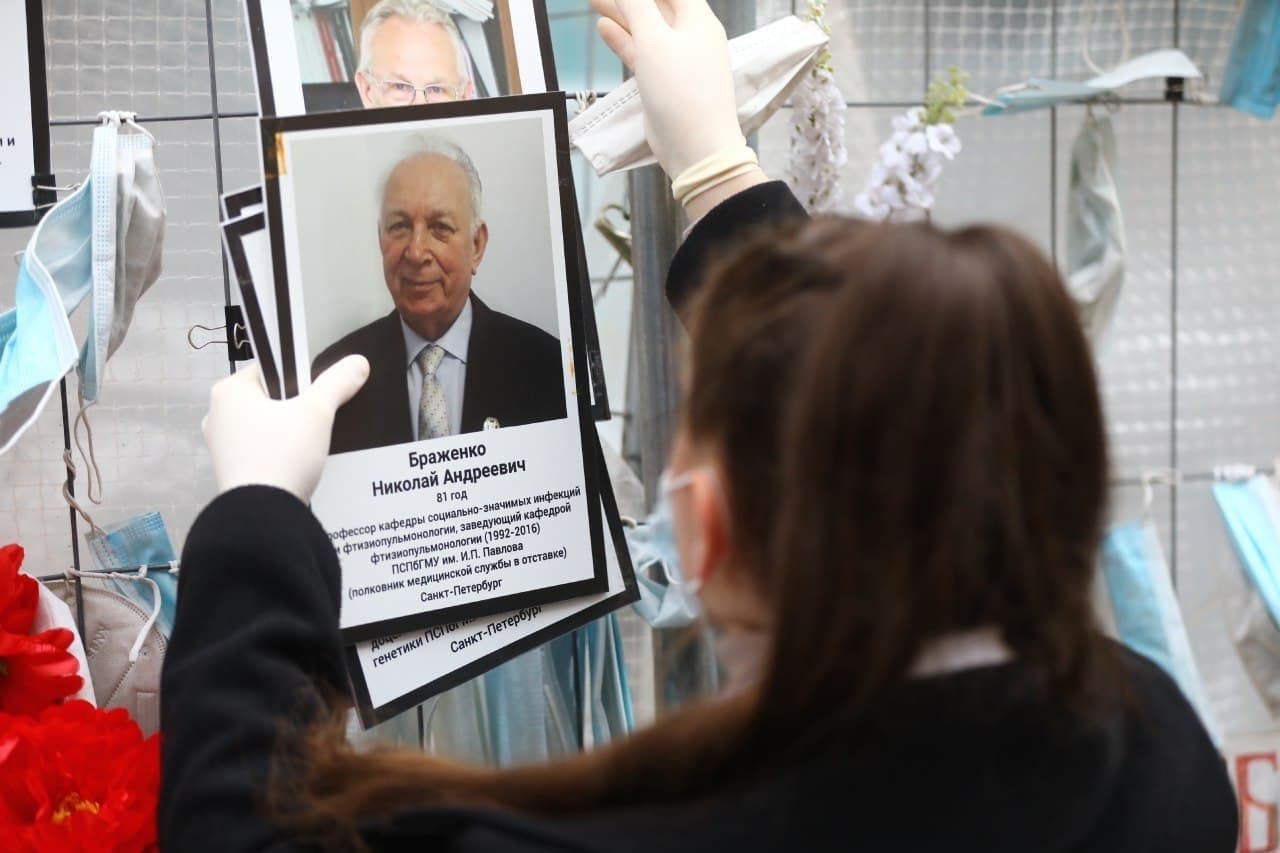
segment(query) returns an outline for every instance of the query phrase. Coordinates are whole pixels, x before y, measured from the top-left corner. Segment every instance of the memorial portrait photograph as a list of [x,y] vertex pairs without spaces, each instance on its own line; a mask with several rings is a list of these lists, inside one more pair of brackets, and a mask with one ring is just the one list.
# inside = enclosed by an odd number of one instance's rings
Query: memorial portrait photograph
[[547,91],[550,50],[545,5],[533,0],[246,0],[263,114],[283,115],[455,101]]
[[314,375],[346,355],[361,353],[371,362],[371,377],[363,390],[338,413],[330,452],[337,453],[565,418],[570,389],[568,337],[562,333],[556,290],[567,291],[559,199],[549,199],[548,160],[544,123],[539,113],[517,113],[452,121],[405,122],[293,135],[288,156],[294,224],[299,245],[295,281],[301,286],[304,339],[295,343],[299,370]]
[[608,585],[598,486],[598,460],[584,359],[582,302],[563,96],[542,94],[499,99],[262,119],[264,185],[286,398],[297,393],[328,367],[353,354],[366,358],[369,379],[335,414],[327,464],[311,507],[340,545],[345,592],[341,623],[350,640],[381,637],[402,630],[606,591]]

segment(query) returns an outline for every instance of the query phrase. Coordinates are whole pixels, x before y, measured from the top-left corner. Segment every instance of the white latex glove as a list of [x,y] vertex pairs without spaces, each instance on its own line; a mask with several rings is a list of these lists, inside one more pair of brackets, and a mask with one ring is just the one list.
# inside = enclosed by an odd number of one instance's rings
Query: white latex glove
[[593,7],[602,17],[597,26],[606,44],[633,71],[644,109],[646,137],[655,156],[667,175],[674,178],[693,165],[723,151],[746,145],[740,128],[727,38],[724,28],[704,0],[590,0]]
[[266,485],[282,488],[308,503],[319,480],[327,457],[335,411],[361,388],[369,376],[369,363],[362,355],[347,356],[320,375],[301,395],[285,401],[270,400],[263,389],[256,363],[215,384],[210,395],[210,410],[201,427],[211,454],[215,480],[220,494],[244,485]]

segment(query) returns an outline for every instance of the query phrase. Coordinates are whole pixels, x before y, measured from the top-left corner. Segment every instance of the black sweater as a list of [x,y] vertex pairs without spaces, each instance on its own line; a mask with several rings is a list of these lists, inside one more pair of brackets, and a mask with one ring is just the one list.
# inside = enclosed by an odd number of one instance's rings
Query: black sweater
[[[1115,647],[1130,677],[1132,701],[1097,724],[1086,724],[1034,698],[1030,675],[1017,662],[916,681],[899,697],[888,724],[834,738],[806,757],[693,803],[590,814],[572,819],[537,819],[486,810],[425,807],[364,828],[365,840],[377,850],[506,851],[564,850],[635,851],[825,849],[903,851],[1091,851],[1229,853],[1235,844],[1238,813],[1225,768],[1190,706],[1170,679],[1146,660]],[[345,688],[338,623],[340,567],[328,538],[308,509],[286,491],[248,486],[218,497],[196,520],[184,550],[178,610],[162,680],[163,780],[159,819],[161,849],[168,851],[302,850],[308,847],[267,816],[267,789],[272,759],[321,707],[320,691]],[[725,202],[697,226],[673,267],[670,292],[677,305],[686,297],[710,257],[753,223],[799,211],[785,186],[769,183]]]

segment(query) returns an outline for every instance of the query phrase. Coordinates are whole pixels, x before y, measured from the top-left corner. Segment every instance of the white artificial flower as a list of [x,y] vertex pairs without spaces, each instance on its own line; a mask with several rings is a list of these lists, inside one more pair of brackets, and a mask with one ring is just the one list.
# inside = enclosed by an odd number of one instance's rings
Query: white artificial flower
[[937,183],[941,176],[944,169],[944,161],[941,157],[936,156],[927,158],[922,161],[918,177],[920,181],[926,185],[933,185]]
[[888,217],[892,211],[889,206],[872,197],[870,193],[864,192],[855,197],[854,204],[855,210],[864,218],[877,221],[882,221]]
[[950,160],[954,159],[961,151],[961,143],[952,126],[948,124],[937,124],[925,128],[925,134],[929,149],[940,154]]
[[891,141],[880,145],[880,163],[887,171],[893,173],[909,170],[913,158]]
[[893,119],[893,135],[879,147],[879,160],[873,165],[865,190],[855,198],[855,207],[862,216],[881,221],[909,221],[921,218],[936,202],[935,188],[942,175],[946,162],[955,158],[961,150],[960,141],[952,126],[945,124],[924,124],[925,110],[918,106]]
[[834,75],[829,64],[822,63],[804,80],[793,95],[791,134],[791,154],[788,172],[789,183],[804,206],[813,213],[835,210],[839,207],[841,170],[847,162],[847,151],[844,140],[846,102],[835,83]]
[[893,119],[892,124],[894,130],[900,132],[917,130],[923,126],[923,119],[925,111],[923,107],[916,107],[909,110],[903,115]]
[[929,145],[927,137],[922,131],[921,133],[914,133],[907,137],[901,147],[903,151],[913,157],[917,157],[922,155],[929,150]]
[[872,168],[868,183],[868,190],[872,187],[881,185],[887,182],[891,179],[891,174],[888,168],[881,160],[872,165]]
[[905,202],[903,194],[901,190],[901,184],[897,183],[883,184],[874,191],[879,201],[895,210],[902,207]]
[[902,197],[906,206],[924,210],[932,209],[934,201],[934,194],[929,186],[913,178],[909,178],[902,183],[903,191]]

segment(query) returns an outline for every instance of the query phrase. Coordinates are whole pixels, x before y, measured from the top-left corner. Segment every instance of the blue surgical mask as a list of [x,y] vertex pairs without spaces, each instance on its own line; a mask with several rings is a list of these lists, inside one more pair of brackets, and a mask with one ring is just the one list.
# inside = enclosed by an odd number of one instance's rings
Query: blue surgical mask
[[[121,345],[139,299],[154,284],[160,273],[165,216],[164,201],[153,154],[155,140],[134,122],[131,113],[107,112],[98,114],[104,123],[95,129],[90,178],[93,201],[92,241],[93,246],[91,315],[84,349],[79,365],[81,399],[88,404],[97,401],[107,360]],[[135,132],[121,132],[129,127]]]
[[1120,639],[1130,648],[1154,662],[1172,677],[1199,714],[1207,729],[1218,738],[1203,682],[1191,649],[1189,638],[1156,530],[1150,522],[1117,525],[1107,532],[1102,544],[1102,571]]
[[15,307],[0,316],[0,453],[6,452],[39,416],[59,381],[76,363],[77,345],[67,316],[89,292],[91,283],[91,248],[90,244],[91,198],[88,185],[81,187],[49,211],[36,228],[23,255],[18,274]]
[[1280,102],[1280,3],[1275,0],[1248,0],[1239,22],[1223,79],[1219,100],[1235,108],[1264,119],[1273,117]]
[[1073,145],[1068,206],[1067,260],[1068,264],[1067,284],[1070,294],[1080,310],[1085,329],[1095,346],[1099,344],[1114,315],[1124,281],[1126,265],[1126,236],[1115,179],[1116,163],[1116,142],[1109,117],[1096,118],[1090,111]]
[[1246,482],[1230,482],[1214,484],[1213,492],[1247,583],[1247,591],[1241,608],[1238,595],[1227,599],[1238,606],[1228,606],[1229,633],[1245,672],[1273,715],[1280,715],[1280,613],[1277,609],[1277,580],[1280,576],[1280,490],[1265,478],[1256,476]]
[[[125,114],[107,112],[104,125],[94,130],[90,178],[46,214],[30,238],[19,268],[15,308],[0,316],[0,454],[8,450],[42,411],[58,381],[76,364],[78,347],[68,317],[88,295],[92,299],[88,336],[79,357],[80,397],[86,404],[97,400],[106,359],[121,343],[138,299],[158,276],[164,218],[163,201],[152,155],[152,139]],[[121,123],[133,126],[138,132],[120,135]]]
[[684,579],[675,540],[670,499],[671,492],[688,484],[688,473],[672,479],[664,472],[654,508],[643,524],[625,531],[641,598],[633,606],[637,613],[655,628],[681,627],[692,623],[702,614],[694,585]]
[[1007,115],[1043,109],[1097,96],[1100,90],[1085,83],[1063,81],[1041,78],[1030,78],[1025,85],[996,95],[994,103],[988,105],[984,110],[984,115]]
[[1256,476],[1246,482],[1221,482],[1213,485],[1213,495],[1223,518],[1231,542],[1247,577],[1263,601],[1273,623],[1280,627],[1280,501],[1275,488],[1265,477]]
[[[105,571],[132,572],[143,566],[176,565],[177,558],[164,522],[158,512],[150,512],[92,532],[86,537],[98,568]],[[151,568],[145,576],[155,583],[155,590],[150,584],[121,580],[112,580],[114,589],[137,603],[148,613],[156,607],[155,595],[159,596],[159,614],[156,625],[166,639],[170,636],[176,605],[177,579],[170,570]]]

